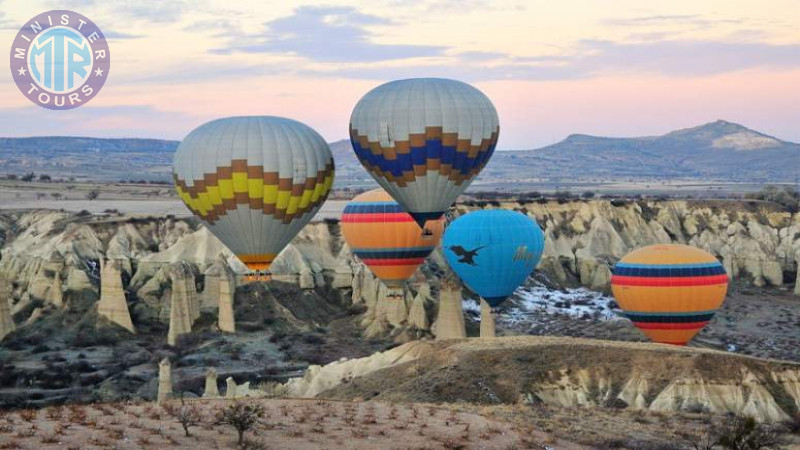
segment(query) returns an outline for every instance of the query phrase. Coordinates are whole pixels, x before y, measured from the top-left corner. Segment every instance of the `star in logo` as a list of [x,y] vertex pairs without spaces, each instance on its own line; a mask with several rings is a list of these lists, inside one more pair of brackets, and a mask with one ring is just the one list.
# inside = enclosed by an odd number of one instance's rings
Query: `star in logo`
[[18,74],[21,76],[24,76],[26,73],[27,72],[25,68],[24,67],[20,67],[18,70]]
[[99,68],[95,70],[96,77],[97,76],[102,76],[103,74],[103,70]]

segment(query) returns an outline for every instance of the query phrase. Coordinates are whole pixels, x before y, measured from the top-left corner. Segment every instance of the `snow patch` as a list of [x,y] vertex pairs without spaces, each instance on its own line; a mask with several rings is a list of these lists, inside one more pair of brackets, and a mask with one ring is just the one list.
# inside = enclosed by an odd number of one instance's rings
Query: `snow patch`
[[620,315],[620,311],[612,297],[585,288],[558,290],[553,290],[540,285],[523,288],[517,291],[511,301],[513,306],[498,316],[498,320],[509,325],[537,322],[537,318],[543,315],[557,315],[573,317],[590,317],[596,320],[625,320]]

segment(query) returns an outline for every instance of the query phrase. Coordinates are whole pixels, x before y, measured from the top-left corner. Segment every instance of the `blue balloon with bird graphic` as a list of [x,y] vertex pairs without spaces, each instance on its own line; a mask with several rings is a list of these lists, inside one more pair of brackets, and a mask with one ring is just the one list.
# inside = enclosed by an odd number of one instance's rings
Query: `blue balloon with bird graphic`
[[451,268],[471,290],[478,294],[492,307],[496,307],[510,296],[527,278],[533,271],[540,260],[544,247],[544,236],[542,230],[535,221],[522,213],[506,210],[481,210],[466,214],[453,221],[446,230],[442,244],[443,252]]

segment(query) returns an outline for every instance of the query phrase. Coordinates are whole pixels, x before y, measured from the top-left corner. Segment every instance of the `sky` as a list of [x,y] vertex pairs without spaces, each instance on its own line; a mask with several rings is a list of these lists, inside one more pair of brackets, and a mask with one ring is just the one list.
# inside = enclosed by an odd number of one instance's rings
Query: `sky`
[[71,9],[91,18],[108,36],[111,54],[110,76],[99,95],[86,105],[69,111],[49,111],[32,104],[19,92],[8,69],[0,70],[0,136],[68,135],[181,139],[195,127],[214,118],[236,115],[279,115],[297,119],[313,127],[329,141],[346,138],[350,113],[358,100],[371,89],[393,79],[434,76],[458,79],[473,84],[489,96],[498,110],[501,126],[499,149],[528,149],[552,144],[574,133],[608,136],[656,135],[721,119],[738,123],[785,140],[800,141],[800,0],[668,0],[390,0],[350,1],[180,0],[158,1],[130,0],[0,0],[0,40],[9,46],[19,28],[38,13],[53,9]]

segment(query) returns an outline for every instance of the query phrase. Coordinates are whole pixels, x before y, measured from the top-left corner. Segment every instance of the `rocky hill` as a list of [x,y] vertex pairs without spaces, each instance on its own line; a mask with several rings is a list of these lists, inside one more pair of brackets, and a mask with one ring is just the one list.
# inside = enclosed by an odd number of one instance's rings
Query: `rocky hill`
[[[1,402],[6,403],[129,395],[154,396],[155,363],[166,356],[174,357],[180,389],[200,394],[204,370],[213,365],[221,375],[261,381],[295,376],[309,364],[325,364],[343,357],[365,356],[388,345],[422,338],[476,335],[478,316],[473,294],[441,284],[447,268],[439,251],[411,279],[403,301],[386,301],[386,289],[351,254],[335,221],[312,223],[305,228],[275,262],[272,284],[246,284],[233,273],[244,269],[197,221],[162,217],[132,217],[114,214],[87,215],[50,211],[7,211],[0,213],[0,295],[7,300],[9,321],[0,320]],[[498,203],[494,206],[526,212],[545,229],[546,247],[536,278],[531,278],[499,315],[498,333],[578,336],[620,340],[644,340],[634,327],[616,316],[613,301],[600,293],[608,289],[610,266],[634,247],[660,242],[681,242],[702,247],[721,259],[733,280],[725,308],[693,344],[740,353],[800,361],[799,314],[796,307],[797,266],[800,255],[800,216],[782,212],[765,203],[715,202],[597,202]],[[459,205],[456,214],[478,207]],[[464,317],[465,329],[452,317]]]
[[[736,182],[794,182],[800,166],[800,145],[784,141],[727,121],[718,121],[693,128],[675,131],[662,136],[630,138],[610,138],[575,134],[554,145],[534,150],[496,152],[479,179],[482,184],[494,185],[513,182],[515,189],[543,182],[568,184],[604,181],[655,180],[671,179]],[[0,138],[0,164],[7,172],[19,174],[31,171],[63,177],[72,176],[94,180],[114,181],[131,179],[130,173],[136,173],[136,179],[170,181],[172,156],[179,142],[147,139],[108,139],[61,137],[20,138]],[[368,187],[376,184],[358,162],[347,139],[330,143],[337,166],[336,187]]]
[[303,378],[291,380],[287,384],[290,395],[351,400],[357,398],[396,402],[415,402],[491,404],[535,403],[561,407],[615,407],[668,413],[703,410],[719,414],[745,414],[762,421],[775,422],[787,420],[800,410],[800,364],[790,364],[732,355],[714,351],[659,345],[545,337],[508,337],[489,339],[450,340],[436,343],[413,342],[377,355],[350,361],[339,361],[324,367],[312,367]]
[[172,156],[178,145],[177,141],[150,139],[119,139],[76,137],[33,137],[29,138],[0,138],[0,166],[5,173],[21,175],[32,171],[38,174],[48,174],[55,177],[86,179],[97,181],[111,181],[128,180],[134,172],[137,177],[135,181],[146,180],[171,181]]
[[482,181],[502,180],[521,181],[534,179],[570,182],[586,180],[651,180],[681,179],[743,181],[768,183],[781,182],[795,182],[796,167],[800,166],[800,145],[783,141],[736,124],[720,120],[693,128],[675,131],[661,136],[630,138],[610,138],[575,134],[556,144],[536,150],[505,152],[497,152],[482,174]]

